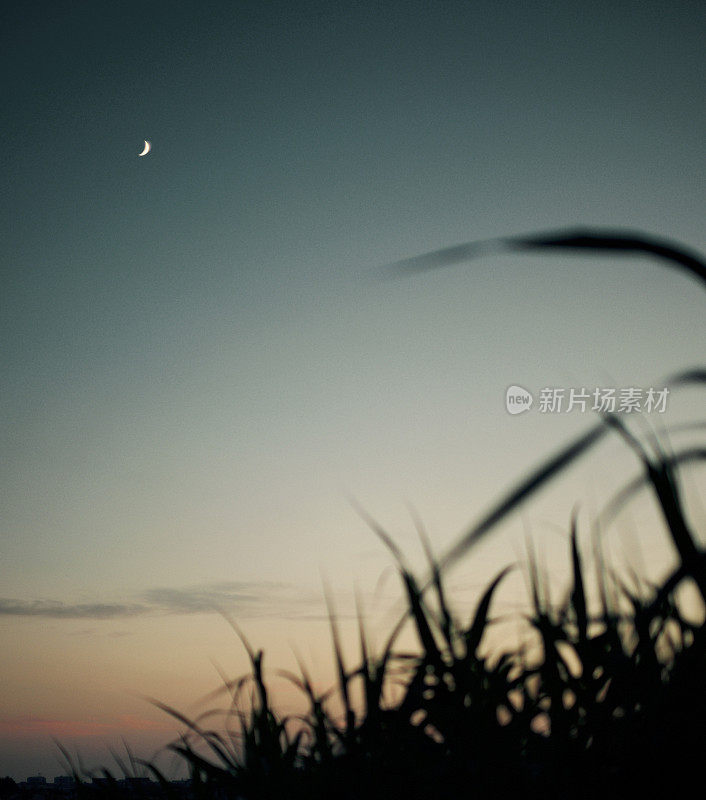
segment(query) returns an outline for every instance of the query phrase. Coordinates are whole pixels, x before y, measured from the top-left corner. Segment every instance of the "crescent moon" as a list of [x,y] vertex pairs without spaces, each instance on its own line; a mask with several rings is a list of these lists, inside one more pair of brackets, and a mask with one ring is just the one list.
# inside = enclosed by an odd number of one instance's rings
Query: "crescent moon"
[[150,152],[151,148],[151,144],[149,141],[145,140],[144,147],[143,151],[139,154],[139,157],[145,156],[146,154]]

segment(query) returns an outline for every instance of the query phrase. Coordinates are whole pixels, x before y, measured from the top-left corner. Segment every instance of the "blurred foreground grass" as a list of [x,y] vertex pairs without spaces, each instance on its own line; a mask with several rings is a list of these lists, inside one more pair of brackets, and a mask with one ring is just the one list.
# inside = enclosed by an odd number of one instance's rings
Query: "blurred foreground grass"
[[[230,700],[224,730],[210,729],[210,713],[193,720],[164,705],[159,706],[183,725],[183,735],[168,747],[187,765],[191,781],[187,794],[194,798],[312,798],[441,798],[487,798],[511,794],[527,798],[577,798],[678,795],[701,783],[699,762],[706,740],[706,557],[684,511],[678,478],[681,467],[706,460],[706,449],[695,447],[669,453],[653,435],[640,442],[617,415],[604,415],[589,432],[546,461],[510,491],[448,554],[436,560],[424,539],[430,570],[422,581],[414,575],[386,531],[369,521],[396,558],[408,609],[380,652],[372,652],[360,620],[358,664],[346,665],[334,614],[330,615],[337,684],[319,694],[307,670],[285,675],[307,699],[307,712],[297,716],[278,716],[264,673],[262,651],[256,651],[235,626],[250,656],[251,673],[224,684]],[[647,485],[658,504],[679,565],[657,586],[634,576],[629,585],[605,564],[598,537],[592,540],[594,570],[589,574],[574,518],[568,531],[571,584],[562,601],[551,603],[548,584],[530,553],[528,570],[531,604],[527,621],[533,635],[519,648],[488,653],[482,647],[494,594],[509,569],[492,578],[470,621],[458,620],[444,586],[444,569],[465,555],[503,519],[612,431],[618,434],[642,462],[643,478],[622,488],[608,512],[614,512]],[[557,248],[647,253],[688,272],[700,282],[706,280],[704,260],[676,245],[630,234],[582,231],[502,240],[500,245],[522,249]],[[472,243],[398,263],[395,268],[434,268],[487,250]],[[117,764],[127,776],[146,768],[167,798],[181,796],[154,761]],[[124,793],[108,769],[100,789],[86,782],[86,774],[71,763],[79,793]],[[400,631],[410,619],[419,643],[415,650],[398,648]],[[696,369],[675,378],[671,385],[706,385],[706,371]],[[690,585],[699,599],[696,617],[684,611],[684,587]],[[143,786],[130,791],[155,794]]]

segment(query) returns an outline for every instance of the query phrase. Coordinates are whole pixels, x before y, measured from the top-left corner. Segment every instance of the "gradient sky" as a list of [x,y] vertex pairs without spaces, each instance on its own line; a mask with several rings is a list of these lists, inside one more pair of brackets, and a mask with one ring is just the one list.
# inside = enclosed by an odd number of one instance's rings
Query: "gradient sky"
[[[703,289],[689,277],[645,258],[502,255],[400,279],[384,268],[389,262],[465,241],[581,225],[624,227],[664,236],[706,253],[706,80],[703,7],[697,2],[582,3],[426,2],[200,3],[198,2],[49,2],[4,4],[0,32],[3,203],[1,208],[0,587],[0,775],[60,774],[52,735],[99,763],[122,735],[144,755],[177,731],[143,696],[153,696],[184,709],[219,682],[210,657],[233,675],[248,669],[242,648],[213,606],[227,607],[274,666],[290,666],[292,642],[322,676],[328,656],[322,574],[344,609],[356,584],[371,610],[396,596],[391,560],[349,501],[351,495],[387,527],[416,564],[419,549],[407,502],[415,505],[440,553],[523,472],[593,422],[588,414],[508,416],[503,403],[506,386],[656,387],[665,376],[702,363],[706,333]],[[565,540],[544,525],[565,525],[580,492],[587,491],[586,511],[637,466],[616,442],[518,520],[546,549]],[[494,569],[522,555],[506,534],[480,548],[459,594],[488,582]],[[704,395],[687,389],[672,396],[664,424],[699,418]],[[643,560],[665,566],[657,535],[646,539],[637,514],[625,526],[641,530]],[[153,152],[138,159],[146,138]]]

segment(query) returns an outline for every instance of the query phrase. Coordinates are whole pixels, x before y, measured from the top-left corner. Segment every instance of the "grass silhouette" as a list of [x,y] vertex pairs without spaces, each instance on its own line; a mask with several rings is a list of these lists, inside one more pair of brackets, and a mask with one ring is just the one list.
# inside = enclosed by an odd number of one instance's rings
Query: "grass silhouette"
[[[424,798],[493,798],[511,793],[531,799],[679,795],[699,779],[699,761],[706,738],[706,626],[688,617],[678,597],[686,583],[696,587],[706,607],[706,557],[686,517],[678,479],[680,466],[706,461],[706,450],[694,447],[666,454],[655,437],[642,444],[616,415],[605,415],[583,435],[546,460],[505,495],[449,552],[437,559],[422,536],[430,571],[423,579],[413,574],[392,538],[371,518],[368,522],[396,560],[407,608],[379,653],[372,652],[359,614],[359,661],[353,668],[345,664],[335,614],[329,613],[337,683],[328,692],[318,693],[306,668],[285,675],[307,700],[307,711],[298,717],[281,717],[274,708],[263,670],[264,652],[255,650],[234,624],[250,659],[251,673],[224,684],[231,697],[227,730],[207,728],[208,715],[192,720],[170,706],[157,705],[181,723],[185,733],[168,747],[189,767],[192,798],[301,799]],[[572,581],[562,601],[550,603],[548,585],[531,554],[527,568],[531,602],[527,619],[535,644],[488,654],[483,648],[494,596],[511,567],[492,577],[470,620],[460,620],[449,601],[444,574],[498,524],[606,436],[619,435],[643,465],[643,476],[620,490],[604,512],[610,517],[645,487],[651,491],[678,556],[678,566],[656,587],[636,577],[631,587],[606,567],[598,539],[594,543],[595,574],[591,577],[580,545],[576,517],[570,522],[567,557]],[[633,234],[584,231],[497,241],[514,249],[558,248],[652,254],[706,282],[704,260],[672,244]],[[441,266],[495,247],[483,243],[458,246],[394,265],[404,270]],[[670,385],[706,385],[706,371],[698,369],[673,377]],[[419,644],[413,652],[398,648],[400,631],[410,620]],[[175,791],[154,762],[141,762],[169,797]],[[117,791],[114,784],[97,791]]]

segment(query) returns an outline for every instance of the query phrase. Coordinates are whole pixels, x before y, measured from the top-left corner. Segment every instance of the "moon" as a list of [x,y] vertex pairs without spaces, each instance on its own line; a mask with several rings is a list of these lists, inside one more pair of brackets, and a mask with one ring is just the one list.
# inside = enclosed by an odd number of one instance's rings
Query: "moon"
[[145,140],[144,144],[144,148],[142,152],[139,154],[139,158],[140,157],[144,156],[150,152],[151,148],[151,143],[147,140]]

